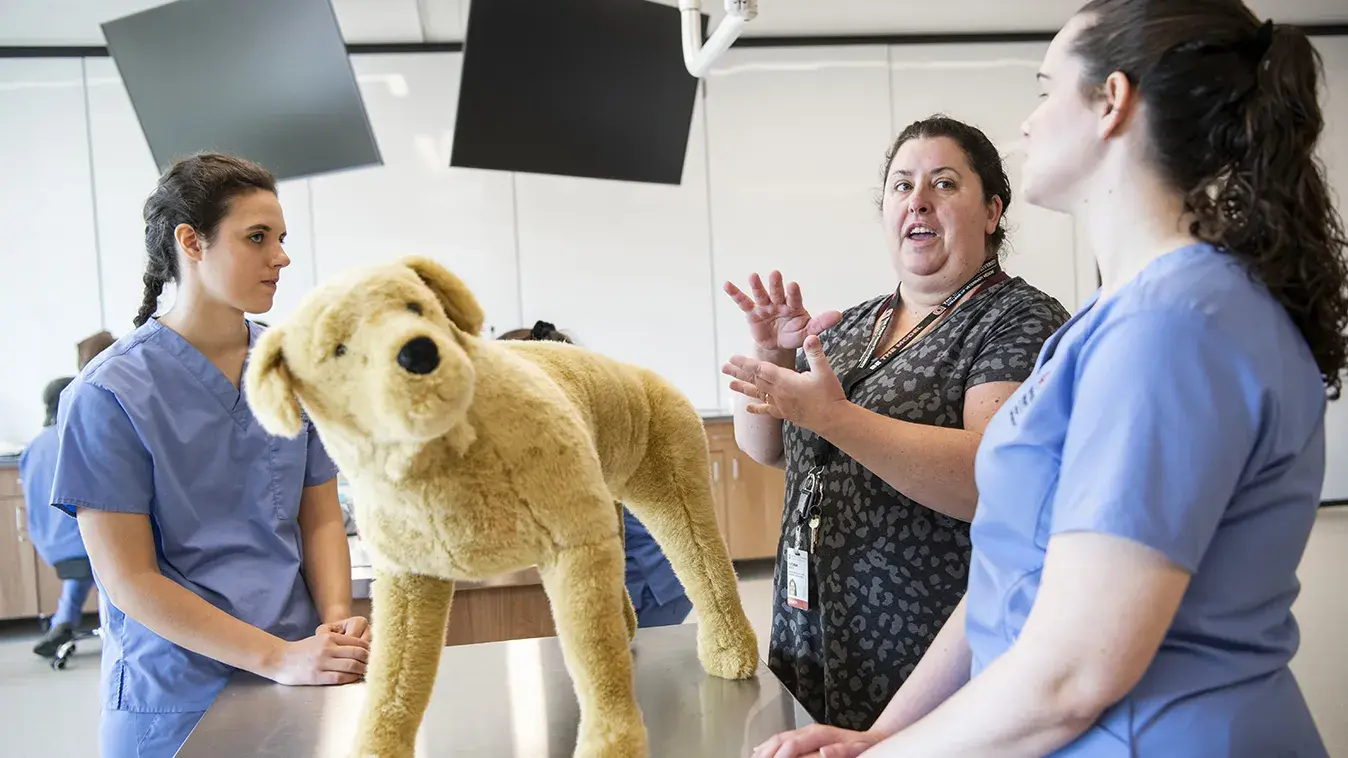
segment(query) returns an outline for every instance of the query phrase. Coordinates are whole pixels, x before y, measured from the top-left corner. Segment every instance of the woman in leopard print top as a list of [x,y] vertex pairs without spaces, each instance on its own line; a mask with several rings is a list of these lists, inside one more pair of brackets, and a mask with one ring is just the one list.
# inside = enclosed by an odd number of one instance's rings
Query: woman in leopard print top
[[905,128],[887,155],[880,211],[900,286],[844,311],[811,315],[803,306],[799,286],[772,272],[766,284],[753,274],[749,294],[727,282],[726,289],[745,313],[756,348],[755,356],[734,356],[724,369],[743,398],[735,413],[736,440],[750,457],[786,469],[787,492],[777,564],[769,666],[818,722],[854,729],[867,730],[915,666],[964,593],[970,557],[969,525],[977,501],[973,460],[983,429],[1001,404],[1030,373],[1043,343],[1069,316],[1056,300],[1022,280],[1002,273],[998,263],[1011,193],[997,150],[980,130],[951,119],[935,116]]

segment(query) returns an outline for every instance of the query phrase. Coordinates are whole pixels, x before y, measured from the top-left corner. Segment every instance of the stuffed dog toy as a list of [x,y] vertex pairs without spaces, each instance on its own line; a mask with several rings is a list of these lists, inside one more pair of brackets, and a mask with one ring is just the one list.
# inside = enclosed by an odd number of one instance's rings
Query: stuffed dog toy
[[353,272],[311,291],[284,324],[268,329],[255,345],[245,377],[247,396],[257,419],[273,435],[297,436],[305,413],[353,488],[358,529],[374,563],[373,646],[356,756],[410,757],[436,674],[456,579],[480,578],[538,565],[581,711],[575,756],[645,756],[647,735],[636,702],[629,642],[637,624],[624,588],[624,553],[617,500],[626,504],[662,546],[699,615],[698,657],[709,674],[728,679],[749,678],[757,668],[757,643],[739,601],[735,574],[714,517],[707,439],[700,417],[681,392],[652,372],[559,342],[499,342],[479,337],[484,315],[469,289],[449,271],[428,259],[412,259]]

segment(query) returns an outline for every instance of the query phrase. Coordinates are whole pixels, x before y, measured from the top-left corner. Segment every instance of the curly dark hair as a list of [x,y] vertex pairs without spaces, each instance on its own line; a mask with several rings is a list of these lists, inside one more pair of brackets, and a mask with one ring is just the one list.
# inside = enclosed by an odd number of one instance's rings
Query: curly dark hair
[[1338,398],[1348,351],[1348,266],[1344,254],[1348,241],[1315,150],[1324,122],[1316,88],[1323,74],[1322,61],[1304,33],[1295,27],[1260,22],[1240,0],[1092,0],[1080,10],[1087,22],[1072,51],[1084,61],[1087,97],[1096,97],[1109,74],[1121,71],[1138,90],[1148,121],[1153,160],[1173,186],[1185,193],[1185,210],[1195,215],[1189,232],[1240,260],[1284,307],[1311,348],[1330,398]]
[[233,198],[252,190],[265,190],[275,194],[277,190],[275,177],[261,166],[245,159],[216,153],[200,153],[177,161],[160,177],[156,188],[144,204],[145,240],[148,259],[143,281],[145,287],[142,304],[134,321],[136,327],[142,326],[155,314],[165,284],[179,278],[175,229],[180,224],[188,224],[207,242],[213,237]]
[[982,185],[985,203],[990,203],[995,196],[1002,199],[1002,209],[997,228],[987,238],[987,256],[992,257],[1001,253],[1007,234],[1007,212],[1012,202],[1012,191],[999,151],[982,130],[942,114],[935,114],[929,117],[909,124],[898,136],[887,152],[881,170],[881,188],[876,205],[883,205],[884,191],[893,159],[901,147],[911,139],[947,137],[958,144],[971,167],[978,176]]

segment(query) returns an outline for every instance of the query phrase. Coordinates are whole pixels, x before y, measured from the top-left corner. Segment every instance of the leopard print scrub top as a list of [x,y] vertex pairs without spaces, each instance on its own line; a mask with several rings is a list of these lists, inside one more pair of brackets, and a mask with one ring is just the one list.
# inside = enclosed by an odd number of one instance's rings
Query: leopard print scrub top
[[[786,422],[783,435],[787,477],[787,492],[774,583],[774,605],[768,665],[817,722],[858,730],[868,730],[917,663],[965,592],[970,556],[969,524],[933,511],[901,494],[841,451],[834,454],[823,475],[822,512],[817,546],[810,560],[808,611],[787,605],[785,548],[795,539],[796,499],[805,476],[815,467],[819,438],[809,431]],[[1009,278],[985,288],[945,317],[933,330],[853,388],[851,402],[894,419],[947,428],[962,427],[964,392],[981,383],[1026,380],[1043,344],[1070,316],[1056,300],[1018,278]],[[856,365],[870,338],[886,297],[880,296],[846,311],[840,323],[820,336],[827,356],[840,377]],[[809,370],[802,351],[796,369]]]

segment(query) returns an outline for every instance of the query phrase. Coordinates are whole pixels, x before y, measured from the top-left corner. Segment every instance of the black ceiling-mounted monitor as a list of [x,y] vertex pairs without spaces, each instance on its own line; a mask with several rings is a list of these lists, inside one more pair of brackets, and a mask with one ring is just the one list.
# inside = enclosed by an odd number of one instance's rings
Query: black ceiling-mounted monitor
[[102,24],[103,31],[155,161],[162,170],[177,158],[206,149],[237,155],[259,162],[280,179],[300,178],[382,162],[330,0],[180,0]]
[[645,0],[476,0],[470,7],[451,162],[452,166],[678,185],[681,180],[698,83],[683,65],[680,10]]

